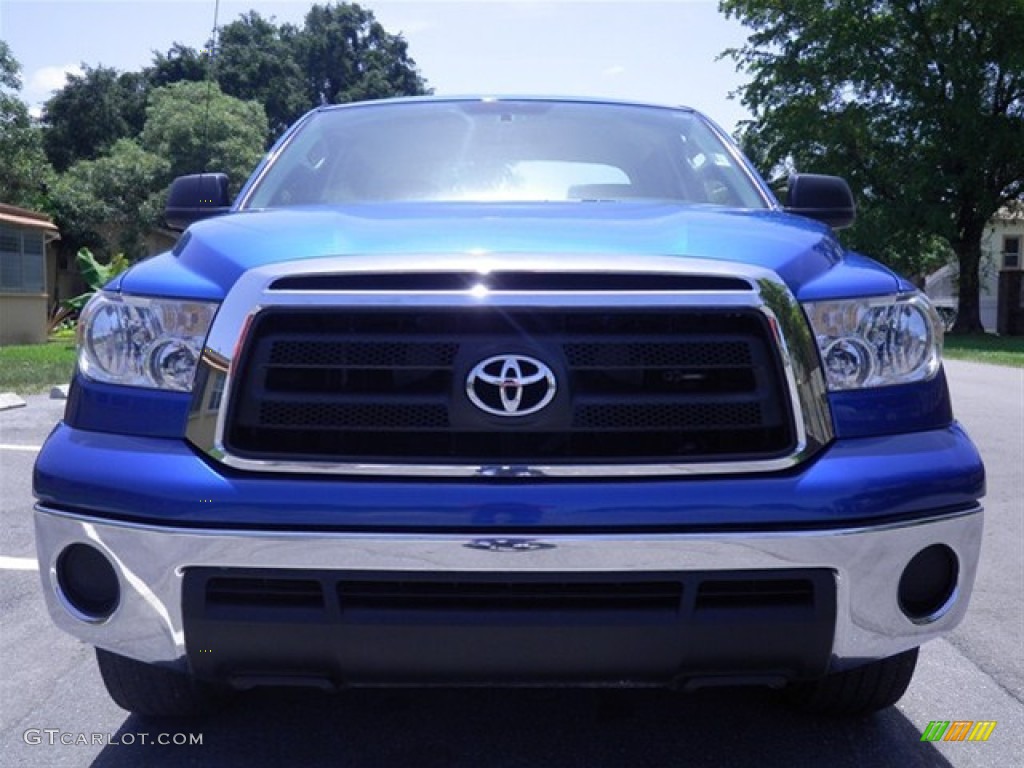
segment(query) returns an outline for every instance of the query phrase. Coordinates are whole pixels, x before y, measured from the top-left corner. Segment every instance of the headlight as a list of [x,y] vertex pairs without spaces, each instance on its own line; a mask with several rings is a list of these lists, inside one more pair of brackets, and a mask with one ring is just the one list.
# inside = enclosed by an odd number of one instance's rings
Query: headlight
[[894,385],[929,379],[935,375],[940,366],[942,346],[942,327],[937,314],[928,300],[921,293],[912,295],[815,302],[804,305],[822,356],[828,388],[833,391]]
[[191,391],[197,364],[217,305],[206,302],[138,297],[98,292],[83,309],[79,323],[79,368],[84,375],[97,381],[130,386],[183,391]]

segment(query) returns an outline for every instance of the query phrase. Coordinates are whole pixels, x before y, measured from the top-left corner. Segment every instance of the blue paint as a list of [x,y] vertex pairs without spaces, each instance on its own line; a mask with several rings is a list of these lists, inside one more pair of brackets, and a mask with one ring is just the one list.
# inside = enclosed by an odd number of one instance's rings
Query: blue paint
[[424,530],[539,530],[547,528],[582,531],[647,527],[683,531],[694,528],[741,529],[745,527],[854,525],[894,516],[910,516],[968,505],[984,493],[984,471],[977,452],[958,425],[917,433],[837,441],[820,456],[794,472],[757,476],[641,481],[575,482],[535,480],[413,481],[362,480],[220,473],[180,439],[124,436],[76,430],[62,424],[48,440],[35,465],[35,491],[42,501],[95,513],[148,522],[215,527],[236,526],[381,530],[412,528]]
[[588,256],[677,256],[756,265],[777,272],[801,300],[892,294],[902,287],[892,271],[860,255],[845,255],[833,234],[826,226],[778,211],[741,211],[674,203],[626,201],[622,202],[361,204],[343,207],[316,206],[237,213],[197,223],[189,229],[185,246],[142,262],[123,278],[118,288],[128,293],[212,299],[222,298],[246,269],[284,261],[336,257],[342,269],[346,256],[433,255],[485,254],[490,261],[502,254],[544,254],[553,266],[585,263]]

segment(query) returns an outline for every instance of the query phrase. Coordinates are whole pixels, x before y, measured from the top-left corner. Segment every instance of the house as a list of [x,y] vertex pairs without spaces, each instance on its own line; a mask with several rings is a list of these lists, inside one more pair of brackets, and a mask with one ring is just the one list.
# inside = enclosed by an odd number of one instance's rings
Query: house
[[0,345],[46,342],[48,330],[48,319],[51,302],[50,292],[56,281],[56,258],[50,243],[60,238],[58,229],[50,219],[43,214],[10,205],[0,203]]
[[[997,329],[1000,271],[1018,271],[1024,269],[1024,203],[1003,208],[990,220],[982,240],[982,254],[980,270],[981,293],[980,298],[980,311],[982,324],[987,332],[995,333]],[[954,262],[929,275],[925,283],[925,292],[939,308],[955,309],[957,305],[957,266]]]

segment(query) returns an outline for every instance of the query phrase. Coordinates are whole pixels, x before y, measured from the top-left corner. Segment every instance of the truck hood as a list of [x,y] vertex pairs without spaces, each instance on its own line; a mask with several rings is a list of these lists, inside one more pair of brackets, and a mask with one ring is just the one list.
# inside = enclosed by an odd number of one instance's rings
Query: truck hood
[[142,262],[123,277],[120,289],[130,293],[220,299],[245,270],[274,263],[336,256],[339,270],[344,270],[346,257],[423,257],[423,267],[429,269],[438,256],[465,258],[467,268],[476,261],[500,268],[502,254],[540,256],[553,268],[579,268],[590,257],[633,259],[676,256],[760,266],[778,274],[801,300],[882,294],[908,289],[893,273],[867,258],[844,252],[831,231],[820,223],[776,211],[747,211],[631,201],[627,202],[575,202],[536,204],[425,203],[351,206],[344,208],[317,207],[238,212],[192,225],[173,251]]

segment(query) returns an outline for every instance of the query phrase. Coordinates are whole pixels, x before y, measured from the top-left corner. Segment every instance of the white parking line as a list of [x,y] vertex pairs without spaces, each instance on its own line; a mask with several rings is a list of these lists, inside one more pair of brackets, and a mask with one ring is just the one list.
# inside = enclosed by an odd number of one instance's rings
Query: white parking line
[[0,450],[20,451],[29,452],[37,452],[41,450],[41,446],[27,445],[0,444]]
[[0,570],[8,570],[31,571],[38,570],[38,564],[36,558],[25,558],[0,556]]

